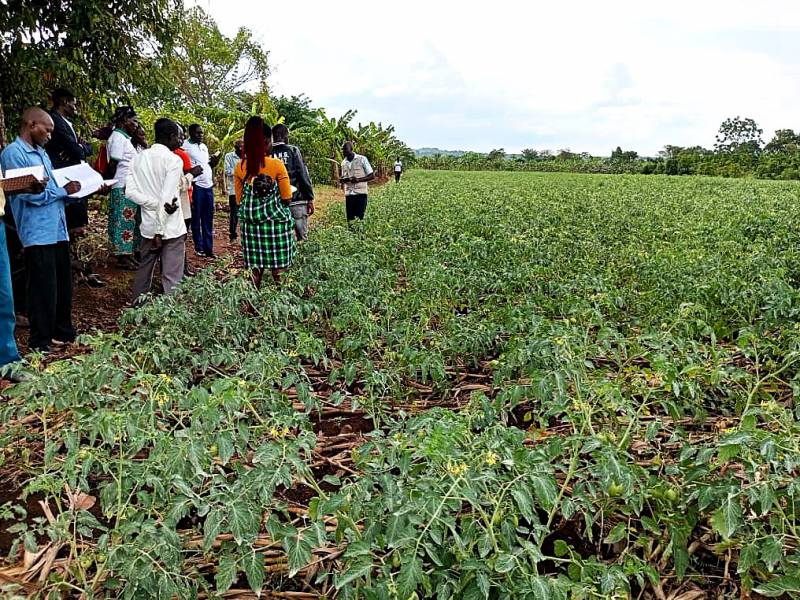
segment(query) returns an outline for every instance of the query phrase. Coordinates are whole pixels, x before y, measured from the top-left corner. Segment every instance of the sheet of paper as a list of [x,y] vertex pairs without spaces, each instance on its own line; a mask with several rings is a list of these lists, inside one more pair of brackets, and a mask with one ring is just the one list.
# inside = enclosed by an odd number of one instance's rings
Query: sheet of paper
[[58,187],[63,187],[71,181],[78,181],[81,185],[81,189],[76,193],[69,196],[73,198],[84,198],[94,193],[103,186],[104,182],[102,176],[87,163],[83,162],[79,164],[52,171]]
[[[4,178],[9,179],[29,175],[33,175],[37,180],[42,181],[45,177],[43,164],[36,166],[5,170]],[[0,176],[0,180],[4,177]]]

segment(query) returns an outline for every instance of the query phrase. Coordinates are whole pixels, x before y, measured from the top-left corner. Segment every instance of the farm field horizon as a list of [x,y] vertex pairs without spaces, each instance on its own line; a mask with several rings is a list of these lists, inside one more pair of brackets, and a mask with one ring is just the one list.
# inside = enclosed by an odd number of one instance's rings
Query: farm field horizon
[[371,193],[365,223],[346,228],[341,204],[328,207],[280,289],[255,290],[238,263],[229,258],[182,285],[179,292],[122,315],[120,331],[90,336],[91,353],[38,366],[34,379],[14,387],[0,406],[0,476],[11,492],[0,496],[1,542],[0,589],[44,597],[177,597],[407,599],[647,598],[656,600],[800,596],[800,530],[797,512],[800,430],[795,398],[800,391],[800,202],[797,182],[689,177],[413,170]]

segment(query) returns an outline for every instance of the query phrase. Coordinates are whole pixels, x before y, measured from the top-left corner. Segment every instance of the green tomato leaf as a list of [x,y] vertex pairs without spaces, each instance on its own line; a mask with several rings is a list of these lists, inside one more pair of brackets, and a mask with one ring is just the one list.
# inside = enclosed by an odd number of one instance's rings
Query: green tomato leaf
[[226,552],[220,557],[215,578],[216,590],[219,593],[223,593],[229,589],[236,579],[237,573],[237,562],[231,553]]
[[517,565],[517,561],[516,557],[510,554],[506,553],[502,553],[497,556],[495,563],[495,571],[499,573],[506,573],[514,569]]
[[766,597],[773,598],[777,598],[789,594],[791,595],[800,594],[800,578],[791,576],[784,576],[772,580],[755,588],[754,592]]
[[713,514],[710,520],[712,527],[726,540],[731,538],[735,533],[742,521],[743,517],[742,509],[738,499],[738,494],[729,493],[718,509]]
[[609,544],[614,544],[620,541],[626,537],[627,531],[627,524],[623,522],[618,524],[612,528],[608,535],[604,540],[604,543]]
[[257,552],[250,552],[242,558],[243,565],[246,576],[251,589],[254,593],[259,594],[262,590],[266,574],[265,571],[264,558],[262,554]]
[[289,570],[289,577],[293,577],[297,572],[306,566],[311,562],[312,554],[312,550],[309,544],[302,534],[298,532],[299,534],[285,537],[283,542],[284,548],[287,554]]
[[417,588],[421,583],[423,578],[422,563],[418,556],[413,555],[403,560],[397,579],[397,587],[401,597],[406,598],[416,592]]

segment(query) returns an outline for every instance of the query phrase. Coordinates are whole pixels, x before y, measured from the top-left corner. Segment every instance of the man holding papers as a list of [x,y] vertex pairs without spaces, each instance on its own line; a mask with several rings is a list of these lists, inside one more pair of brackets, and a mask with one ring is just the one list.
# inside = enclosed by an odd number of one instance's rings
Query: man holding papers
[[[14,334],[16,319],[9,257],[6,239],[6,228],[0,220],[0,376],[16,383],[24,379],[24,376],[8,366],[20,360]],[[19,192],[36,193],[43,191],[44,187],[39,181],[33,180],[26,189],[17,184],[9,186]],[[3,190],[2,169],[0,169],[0,218],[5,215],[6,198]]]
[[133,286],[134,304],[139,303],[144,295],[150,291],[154,269],[160,257],[163,291],[168,294],[180,283],[184,274],[185,241],[187,232],[178,198],[180,181],[183,175],[183,162],[173,151],[181,145],[181,133],[177,124],[170,119],[162,118],[157,120],[154,127],[156,143],[150,148],[143,151],[134,158],[126,185],[126,196],[141,207],[141,234],[143,239],[141,249],[141,261],[135,276]]
[[43,146],[48,142],[54,127],[52,118],[39,107],[30,107],[24,111],[19,136],[3,150],[0,161],[4,170],[42,166],[48,182],[41,193],[13,193],[9,199],[19,236],[24,248],[27,277],[28,312],[31,327],[29,345],[32,350],[50,352],[52,342],[73,342],[76,334],[71,319],[72,283],[65,206],[68,196],[80,191],[80,182],[69,182],[63,187],[58,186],[53,175],[52,164]]

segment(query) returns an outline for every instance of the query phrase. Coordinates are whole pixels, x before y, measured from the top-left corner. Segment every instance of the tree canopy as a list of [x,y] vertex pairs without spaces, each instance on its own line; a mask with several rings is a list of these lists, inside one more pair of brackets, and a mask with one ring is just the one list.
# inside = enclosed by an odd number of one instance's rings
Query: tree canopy
[[149,65],[150,78],[142,82],[138,95],[139,100],[156,107],[171,105],[178,106],[228,107],[237,103],[242,93],[258,88],[265,90],[269,73],[268,52],[254,38],[252,31],[241,27],[233,37],[228,37],[223,34],[214,20],[199,7],[193,7],[180,12],[176,20],[175,35],[168,53],[153,52],[153,58]]
[[57,2],[42,0],[0,0],[0,86],[0,143],[5,136],[4,115],[10,127],[14,127],[23,108],[31,103],[45,103],[52,89],[59,86],[68,87],[81,97],[84,108],[98,111],[118,100],[129,96],[146,70],[148,55],[167,54],[175,32],[175,17],[181,0],[61,0]]

